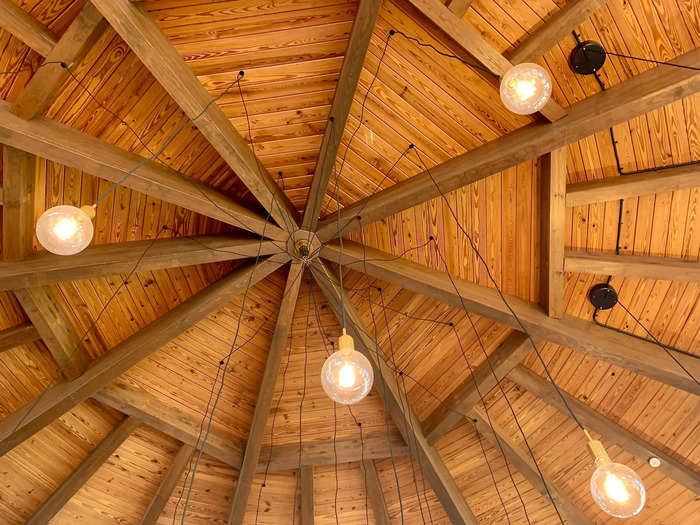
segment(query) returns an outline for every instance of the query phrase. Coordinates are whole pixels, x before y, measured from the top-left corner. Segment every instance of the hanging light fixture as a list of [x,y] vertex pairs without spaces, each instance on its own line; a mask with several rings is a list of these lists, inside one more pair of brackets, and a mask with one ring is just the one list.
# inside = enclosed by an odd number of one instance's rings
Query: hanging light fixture
[[373,369],[368,359],[363,355],[355,350],[353,338],[347,334],[345,328],[339,339],[339,349],[327,358],[322,368],[321,377],[323,389],[330,398],[339,403],[348,405],[356,403],[367,395],[373,384]]
[[596,468],[591,478],[590,487],[593,498],[598,506],[609,515],[620,518],[627,518],[637,515],[644,506],[646,498],[645,488],[640,478],[636,472],[627,466],[611,461],[601,441],[592,439],[588,431],[584,431],[588,439],[588,446],[595,460]]
[[540,110],[548,101],[551,95],[552,83],[548,73],[544,68],[534,63],[522,63],[511,68],[503,75],[500,85],[500,94],[503,104],[511,111],[517,114],[532,114]]
[[80,252],[88,246],[93,238],[94,230],[92,220],[95,216],[95,206],[83,206],[79,208],[68,205],[59,205],[46,210],[38,219],[36,227],[36,233],[39,243],[48,251],[58,255],[72,255]]

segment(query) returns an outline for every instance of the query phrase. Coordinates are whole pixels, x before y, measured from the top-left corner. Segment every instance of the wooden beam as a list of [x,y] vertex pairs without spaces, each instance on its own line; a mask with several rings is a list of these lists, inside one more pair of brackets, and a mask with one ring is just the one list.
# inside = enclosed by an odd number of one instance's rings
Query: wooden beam
[[465,417],[480,402],[480,396],[486,396],[489,391],[518,364],[523,360],[532,349],[530,341],[524,333],[514,330],[489,356],[489,360],[473,369],[473,373],[460,384],[423,422],[423,430],[429,442],[433,444],[448,432]]
[[[340,222],[344,227],[344,234],[440,196],[440,191],[447,193],[503,170],[540,156],[590,135],[694,93],[700,90],[700,73],[682,68],[659,66],[570,106],[566,118],[554,123],[526,126],[430,169],[430,174],[423,172],[342,209],[340,213]],[[337,236],[337,219],[334,213],[321,221],[317,233],[322,243]],[[674,63],[693,66],[700,62],[700,48],[674,59]]]
[[162,164],[152,161],[69,127],[46,118],[38,117],[28,121],[20,118],[10,112],[10,103],[0,100],[0,142],[33,154],[86,172],[113,182],[122,181],[123,186],[238,227],[246,229],[273,239],[286,241],[288,234],[224,194]]
[[[439,0],[407,0],[411,4],[444,33],[463,51],[474,57],[477,61],[484,65],[492,74],[501,78],[514,65],[484,39],[481,34],[468,24],[464,22]],[[566,111],[552,99],[539,111],[548,121],[556,121],[566,115]]]
[[229,525],[242,525],[252,484],[258,463],[267,420],[269,415],[275,386],[284,350],[287,348],[289,331],[291,326],[305,265],[295,261],[291,265],[280,307],[262,379],[246,446],[243,462],[236,485],[231,511],[228,521]]
[[624,175],[606,178],[601,180],[577,183],[567,185],[566,203],[567,207],[581,206],[594,203],[629,198],[651,194],[662,193],[700,186],[700,163],[672,168],[654,170],[632,175]]
[[218,235],[198,236],[135,241],[90,246],[81,253],[71,256],[54,255],[48,252],[37,252],[21,262],[13,263],[0,263],[0,290],[17,290],[22,288],[48,285],[64,281],[69,281],[129,273],[139,259],[138,272],[247,258],[280,253],[284,247],[278,243],[245,237],[224,234]]
[[447,0],[446,5],[458,18],[462,18],[466,13],[472,3],[472,0]]
[[[581,422],[586,428],[600,434],[605,440],[609,440],[618,444],[625,450],[645,462],[651,457],[657,457],[662,461],[658,469],[670,478],[696,493],[700,493],[700,474],[660,449],[647,442],[637,435],[612,421],[568,393],[562,392],[568,404]],[[552,385],[546,380],[522,365],[518,365],[509,373],[508,378],[528,391],[528,392],[568,415],[567,411],[561,399]]]
[[18,261],[23,259],[32,252],[34,235],[34,207],[36,175],[36,158],[30,154],[7,145],[3,149],[3,189],[4,197],[3,210],[2,253],[4,261]]
[[158,519],[169,500],[172,493],[182,476],[189,461],[193,454],[195,449],[191,446],[187,444],[182,444],[178,450],[150,502],[144,515],[138,525],[155,525]]
[[133,3],[126,0],[91,0],[94,4],[189,118],[196,119],[194,123],[203,135],[212,145],[261,204],[282,228],[294,232],[297,228],[296,213],[282,189],[275,183],[242,136],[236,130],[212,97],[201,84],[187,64],[140,3]]
[[360,463],[360,467],[363,473],[365,484],[365,490],[372,508],[374,517],[374,523],[377,525],[391,525],[390,517],[388,513],[381,482],[380,482],[375,462],[372,460],[365,460]]
[[521,448],[498,423],[491,419],[491,426],[481,408],[475,408],[469,416],[474,423],[477,431],[488,439],[496,449],[502,450],[509,464],[513,465],[541,495],[553,503],[564,518],[573,525],[591,525],[594,523],[576,505],[566,493],[564,489],[548,475],[544,473],[541,478],[536,465],[529,453]]
[[314,470],[313,466],[302,466],[300,474],[301,496],[301,525],[314,525]]
[[78,491],[112,455],[119,447],[139,426],[140,422],[133,418],[127,417],[110,433],[106,436],[78,467],[74,470],[42,505],[26,523],[28,525],[43,525],[49,522]]
[[27,344],[39,340],[41,337],[35,327],[30,322],[2,330],[0,330],[0,352],[6,351],[21,345]]
[[54,34],[47,28],[36,20],[28,13],[15,4],[12,0],[0,0],[0,27],[8,32],[23,42],[29,47],[42,56],[47,56],[56,44],[57,40]]
[[233,295],[243,292],[248,286],[256,283],[280,267],[289,258],[273,256],[262,261],[258,265],[249,264],[241,267],[188,299],[128,338],[99,358],[77,379],[50,387],[41,398],[26,405],[0,421],[0,456],[10,450],[82,401],[93,395],[124,372],[150,355],[169,341],[229,302]]
[[535,62],[550,49],[565,37],[570,36],[572,31],[591,16],[591,15],[608,0],[569,0],[533,32],[526,36],[523,41],[507,56],[513,64],[519,64],[525,62]]
[[354,308],[345,291],[341,289],[337,279],[322,261],[316,259],[312,264],[313,275],[338,319],[342,321],[341,308],[341,293],[346,295],[342,302],[345,306],[347,329],[354,339],[357,350],[363,353],[372,364],[374,370],[375,388],[388,406],[393,420],[407,443],[413,443],[423,474],[428,481],[450,520],[454,524],[464,524],[477,525],[478,521],[469,507],[437,450],[429,444],[421,429],[421,425],[404,399],[394,373],[378,355],[383,352],[369,335],[370,331],[365,326],[359,314]]
[[302,222],[302,230],[314,231],[317,227],[321,208],[346,124],[351,105],[355,94],[367,51],[379,11],[383,0],[361,0],[359,4],[342,67],[330,113],[330,119],[323,138]]
[[565,259],[565,271],[605,275],[614,275],[649,279],[700,282],[700,263],[696,260],[689,260],[660,257],[628,255],[602,254],[568,250]]
[[[107,27],[106,21],[90,2],[87,2],[81,11],[46,57],[45,63],[38,69],[12,106],[11,111],[22,118],[29,119],[43,113],[53,100],[69,77],[68,67],[72,67],[81,61]],[[61,67],[63,62],[67,67]]]
[[563,147],[546,154],[540,158],[541,195],[541,260],[542,305],[549,316],[559,318],[563,316],[565,308],[564,299],[564,252],[566,229],[566,208],[565,203],[567,172],[567,148]]
[[[585,354],[695,394],[700,396],[700,387],[677,363],[655,344],[604,328],[592,322],[568,315],[558,319],[547,316],[539,306],[516,297],[506,295],[509,304],[527,330],[537,339],[545,339]],[[474,313],[515,328],[520,327],[496,290],[470,282],[404,259],[398,259],[390,254],[345,241],[343,249],[343,266],[354,265],[372,276]],[[683,354],[674,354],[675,358],[695,377],[700,377],[700,359]],[[321,252],[322,256],[335,262],[339,261],[339,246],[337,242],[324,245]]]

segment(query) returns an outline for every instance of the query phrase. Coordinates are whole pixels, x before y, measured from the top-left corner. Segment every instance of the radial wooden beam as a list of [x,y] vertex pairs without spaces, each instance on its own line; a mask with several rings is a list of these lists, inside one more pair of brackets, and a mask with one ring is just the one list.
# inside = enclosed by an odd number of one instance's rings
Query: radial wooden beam
[[297,230],[296,213],[283,191],[272,179],[242,136],[236,130],[212,97],[204,88],[175,48],[154,22],[144,6],[126,0],[91,0],[117,32],[190,119],[195,119],[194,124],[281,227],[290,231]]
[[291,265],[280,307],[275,328],[273,335],[250,429],[242,466],[237,481],[231,510],[228,521],[229,525],[242,525],[252,484],[258,463],[266,424],[270,411],[274,389],[284,351],[288,343],[288,336],[293,317],[304,270],[304,265],[295,261]]
[[34,207],[36,172],[36,158],[30,154],[7,145],[3,149],[3,189],[4,197],[3,210],[2,253],[4,261],[18,261],[23,259],[32,252],[34,233]]
[[[644,440],[635,433],[629,431],[567,393],[563,392],[568,404],[581,422],[586,428],[599,434],[606,440],[614,442],[643,461],[647,461],[650,457],[657,457],[662,461],[658,469],[670,478],[696,493],[700,493],[700,474],[696,472],[673,457]],[[518,365],[509,373],[508,378],[528,391],[528,392],[568,415],[567,411],[561,399],[552,385],[546,380],[522,365]]]
[[28,13],[15,4],[12,0],[0,0],[0,27],[8,32],[23,42],[29,47],[42,56],[47,56],[55,46],[57,42],[56,36],[47,28],[41,24]]
[[185,175],[154,161],[148,161],[139,155],[128,152],[118,147],[51,120],[41,117],[27,121],[11,113],[9,102],[0,101],[0,139],[4,144],[94,175],[113,182],[121,181],[123,186],[224,222],[278,240],[287,240],[288,234],[229,197]]
[[[546,315],[539,306],[506,294],[506,299],[525,327],[534,337],[550,341],[700,396],[700,387],[665,351],[654,344],[599,326],[592,322],[566,315],[561,319],[552,318]],[[346,241],[343,248],[343,266],[351,265],[375,277],[496,321],[516,328],[520,327],[496,290],[470,282],[404,259],[398,259],[393,255]],[[677,353],[673,356],[695,377],[700,377],[700,359]],[[320,254],[336,263],[340,259],[339,243],[333,242],[324,246]]]
[[175,455],[173,459],[150,502],[139,524],[140,525],[155,525],[160,515],[168,502],[173,491],[177,485],[195,449],[191,446],[187,444],[182,444]]
[[375,388],[388,406],[392,418],[407,443],[413,443],[416,450],[423,474],[428,481],[450,520],[454,524],[464,524],[477,525],[478,521],[472,512],[436,449],[430,445],[422,432],[420,423],[414,415],[403,397],[395,375],[380,357],[382,351],[371,337],[359,314],[353,307],[349,297],[341,288],[335,276],[322,261],[317,260],[312,263],[313,274],[338,319],[342,321],[341,308],[341,293],[346,295],[342,302],[345,306],[347,329],[354,339],[357,350],[363,353],[371,362],[374,370]]
[[[430,170],[430,174],[423,172],[342,209],[340,213],[340,221],[346,233],[380,220],[440,196],[440,191],[447,193],[493,174],[537,157],[585,137],[694,93],[700,90],[700,73],[682,68],[659,66],[570,106],[567,118],[553,123],[527,126],[438,165]],[[334,214],[321,221],[317,232],[322,242],[337,236],[337,218]],[[674,59],[675,63],[693,66],[700,62],[700,48]]]
[[548,475],[544,473],[540,476],[537,466],[528,452],[522,449],[492,417],[490,425],[481,408],[476,408],[471,412],[470,417],[474,423],[477,431],[484,436],[497,448],[502,451],[508,462],[514,466],[540,494],[553,503],[560,514],[572,525],[591,525],[594,523],[576,505],[566,493],[564,489]]
[[555,46],[558,42],[570,35],[573,30],[587,19],[600,7],[604,4],[607,0],[569,0],[533,32],[528,35],[508,56],[513,65],[525,62],[535,62],[548,50]]
[[301,525],[314,525],[314,470],[313,466],[302,466],[300,474],[301,496]]
[[530,341],[524,333],[518,331],[514,331],[489,355],[489,359],[474,369],[472,374],[461,383],[423,422],[423,430],[429,442],[433,444],[448,432],[467,415],[490,390],[518,364],[523,360],[532,349]]
[[589,253],[569,250],[566,254],[564,271],[606,275],[613,275],[661,280],[670,280],[700,282],[700,262],[696,261],[661,257]]
[[559,318],[563,316],[565,307],[564,300],[564,252],[566,229],[566,209],[565,202],[567,171],[567,148],[563,147],[543,155],[540,159],[541,195],[541,260],[542,304],[549,316]]
[[472,0],[447,0],[446,5],[458,18],[462,18],[466,13],[472,3]]
[[208,315],[218,310],[230,301],[232,297],[264,278],[289,259],[285,256],[272,256],[256,265],[250,264],[245,265],[196,294],[128,338],[99,358],[79,377],[71,381],[58,384],[50,388],[37,400],[26,405],[0,421],[0,455],[5,453],[108,384],[124,372]]
[[49,522],[63,507],[71,498],[97,471],[111,456],[119,447],[138,427],[141,423],[136,419],[128,417],[124,420],[109,434],[99,444],[78,467],[74,470],[42,505],[32,517],[27,520],[26,525],[43,525]]
[[363,473],[365,485],[365,490],[371,505],[376,525],[391,525],[391,523],[386,504],[381,483],[378,474],[375,462],[371,460],[364,460],[359,464]]
[[39,340],[41,337],[35,327],[31,323],[26,323],[2,330],[0,330],[0,352],[6,351],[21,345],[30,343]]
[[21,262],[11,263],[0,263],[0,290],[16,290],[27,287],[43,286],[60,282],[130,273],[138,260],[138,271],[146,271],[239,259],[280,253],[285,246],[275,242],[231,235],[221,235],[199,236],[136,241],[91,246],[82,252],[72,256],[55,255],[48,252],[37,252]]
[[[90,2],[87,2],[81,11],[46,57],[45,63],[38,69],[12,106],[11,111],[22,118],[30,119],[42,113],[54,99],[69,76],[68,67],[72,67],[81,61],[107,27],[106,21]],[[62,63],[68,66],[63,68]]]
[[567,186],[566,203],[567,207],[581,206],[593,203],[634,197],[651,194],[669,192],[687,188],[692,188],[700,186],[700,163],[672,168],[654,170],[632,175],[623,175],[595,181],[570,184]]
[[382,0],[360,0],[342,67],[330,113],[330,119],[323,138],[302,222],[302,229],[314,232],[317,226],[321,208],[346,124],[348,116],[378,14],[382,4]]
[[[459,48],[473,57],[482,64],[495,76],[501,77],[514,65],[502,55],[485,40],[478,31],[462,20],[439,0],[407,0],[429,20],[451,39]],[[552,99],[539,111],[548,121],[557,121],[566,115],[566,111]]]

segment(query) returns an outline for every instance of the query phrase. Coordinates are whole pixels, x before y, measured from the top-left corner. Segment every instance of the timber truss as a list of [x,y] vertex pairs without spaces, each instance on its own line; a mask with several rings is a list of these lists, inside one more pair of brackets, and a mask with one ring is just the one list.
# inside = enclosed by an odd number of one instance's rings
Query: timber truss
[[[269,460],[272,470],[297,468],[297,447],[262,448],[263,433],[304,270],[309,269],[338,317],[342,300],[346,309],[346,327],[386,388],[378,389],[400,433],[374,437],[370,456],[359,458],[356,440],[342,440],[337,443],[339,461],[360,461],[374,492],[371,499],[378,521],[389,524],[372,460],[407,451],[406,443],[415,443],[424,474],[453,524],[478,523],[433,444],[464,417],[472,419],[487,438],[499,437],[508,458],[541,493],[546,492],[530,458],[497,427],[490,428],[477,405],[477,389],[487,391],[505,376],[556,408],[564,410],[551,385],[519,364],[532,348],[495,290],[456,278],[454,287],[447,274],[346,241],[341,252],[338,242],[338,216],[319,217],[381,1],[360,0],[304,215],[300,218],[249,147],[138,1],[90,0],[60,40],[8,0],[0,0],[0,24],[51,62],[79,63],[109,23],[198,128],[277,223],[273,224],[217,190],[186,180],[183,174],[41,116],[67,79],[66,69],[55,63],[40,68],[15,103],[0,102],[0,131],[5,150],[3,261],[0,265],[0,290],[13,290],[32,323],[0,332],[0,351],[41,338],[66,376],[37,401],[0,420],[0,454],[4,454],[86,399],[94,398],[129,415],[32,516],[31,523],[46,523],[139,424],[150,425],[183,443],[141,523],[155,523],[197,443],[199,422],[120,380],[119,376],[191,326],[226,305],[234,296],[286,264],[290,267],[247,443],[214,429],[203,450],[239,470],[229,523],[241,525],[255,473]],[[566,184],[566,145],[700,90],[700,74],[684,68],[656,68],[564,109],[552,102],[542,110],[542,121],[499,138],[338,211],[343,235],[538,156],[542,158],[543,305],[507,298],[527,329],[538,341],[550,341],[698,395],[699,387],[656,346],[563,313],[563,276],[569,270],[663,279],[670,268],[682,268],[683,278],[700,281],[700,264],[661,258],[580,254],[563,249],[565,207],[698,186],[700,175],[697,165],[581,184]],[[228,235],[199,237],[197,243],[178,238],[157,240],[140,263],[139,271],[244,258],[250,261],[151,323],[91,363],[66,317],[47,289],[51,283],[125,273],[144,250],[148,241],[96,246],[70,257],[31,253],[35,156],[52,160],[257,234],[262,241]],[[396,376],[377,356],[375,342],[327,262],[352,264],[371,276],[515,328],[490,357],[495,374],[481,366],[422,423],[401,401]],[[604,0],[572,0],[507,58],[499,54],[459,17],[470,2],[409,1],[450,39],[457,51],[469,55],[499,76],[512,64],[536,60],[600,6]],[[700,480],[693,470],[568,395],[572,408],[584,424],[642,458],[658,456],[664,474],[698,493]],[[301,476],[304,525],[309,525],[309,484],[313,482],[313,465],[327,463],[332,443],[304,444]],[[544,474],[552,496],[567,519],[576,524],[591,523],[564,492]],[[675,59],[677,64],[699,64],[700,49]],[[700,377],[699,360],[679,355],[686,369]],[[123,176],[141,162],[142,166],[122,181]],[[286,243],[287,251],[279,254],[279,243]]]

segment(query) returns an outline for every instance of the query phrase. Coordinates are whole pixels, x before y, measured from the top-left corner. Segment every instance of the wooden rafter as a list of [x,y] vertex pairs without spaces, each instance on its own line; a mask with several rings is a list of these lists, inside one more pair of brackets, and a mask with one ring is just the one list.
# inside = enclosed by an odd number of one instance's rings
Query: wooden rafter
[[565,265],[565,271],[605,275],[616,275],[620,276],[662,280],[672,280],[700,282],[700,263],[696,261],[661,257],[626,255],[600,254],[570,250],[566,252]]
[[363,473],[365,484],[365,488],[373,513],[376,525],[391,525],[391,523],[386,504],[381,483],[378,474],[377,468],[375,462],[371,460],[364,460],[359,464]]
[[47,56],[57,43],[57,38],[51,31],[18,6],[11,0],[0,0],[0,27],[8,32],[23,42],[29,47],[42,56]]
[[4,202],[2,211],[3,219],[2,242],[2,257],[4,261],[20,261],[32,253],[34,233],[34,207],[36,172],[36,158],[30,154],[7,145],[3,149],[3,178]]
[[[340,221],[346,233],[426,202],[440,195],[435,182],[444,194],[526,161],[530,160],[585,137],[694,93],[700,90],[700,73],[686,69],[659,66],[572,105],[566,118],[553,123],[527,126],[440,164],[430,170],[430,174],[423,172],[343,208],[340,213]],[[320,222],[317,233],[322,242],[337,237],[337,219],[335,214]],[[673,62],[685,65],[696,65],[700,60],[700,48],[676,58]]]
[[252,484],[259,459],[266,424],[270,411],[274,389],[284,351],[288,343],[288,337],[293,317],[304,270],[304,266],[299,262],[294,261],[291,265],[280,307],[275,328],[273,335],[249,433],[242,465],[238,478],[233,499],[231,512],[228,521],[229,525],[242,525]]
[[477,525],[477,520],[464,498],[436,449],[429,444],[422,431],[420,424],[403,398],[395,375],[378,355],[382,351],[372,339],[359,314],[354,308],[345,291],[340,289],[337,279],[323,262],[317,260],[312,263],[313,275],[337,317],[341,321],[341,294],[345,294],[344,301],[348,332],[353,336],[357,350],[363,353],[373,365],[375,380],[375,389],[388,406],[393,420],[407,443],[412,443],[423,473],[452,523]]
[[[643,461],[647,461],[650,457],[657,457],[662,461],[658,469],[670,478],[696,493],[700,493],[700,474],[663,451],[642,439],[635,433],[628,430],[609,419],[568,393],[562,392],[568,404],[581,422],[586,428],[603,436],[608,440],[617,443],[627,451]],[[509,373],[508,378],[528,391],[528,392],[568,415],[567,411],[561,399],[554,388],[549,382],[522,365],[518,365]]]
[[300,477],[301,495],[301,525],[314,525],[314,468],[310,465],[301,467]]
[[[550,341],[698,395],[700,387],[675,361],[656,345],[597,325],[593,322],[566,315],[561,320],[547,316],[539,306],[512,296],[505,296],[527,330],[535,337]],[[398,259],[390,254],[345,241],[343,251],[343,266],[362,263],[362,270],[372,276],[433,298],[515,328],[520,327],[496,290],[470,282],[404,259]],[[695,377],[700,377],[700,360],[678,353],[675,358]],[[321,256],[338,263],[340,256],[339,244],[335,242],[323,246]]]
[[339,147],[356,90],[377,17],[383,0],[360,0],[342,67],[330,113],[330,120],[327,126],[320,149],[318,159],[302,221],[302,229],[311,231],[315,230],[319,220],[319,216]]
[[115,30],[134,52],[189,118],[196,119],[194,123],[203,135],[212,145],[256,198],[282,228],[291,231],[298,229],[296,213],[283,191],[272,179],[243,137],[239,134],[212,97],[205,89],[171,43],[154,22],[144,6],[124,0],[92,0],[94,4]]
[[41,337],[35,327],[30,323],[26,323],[2,330],[0,330],[0,352],[6,351],[16,347],[17,346],[30,343],[39,340]]

